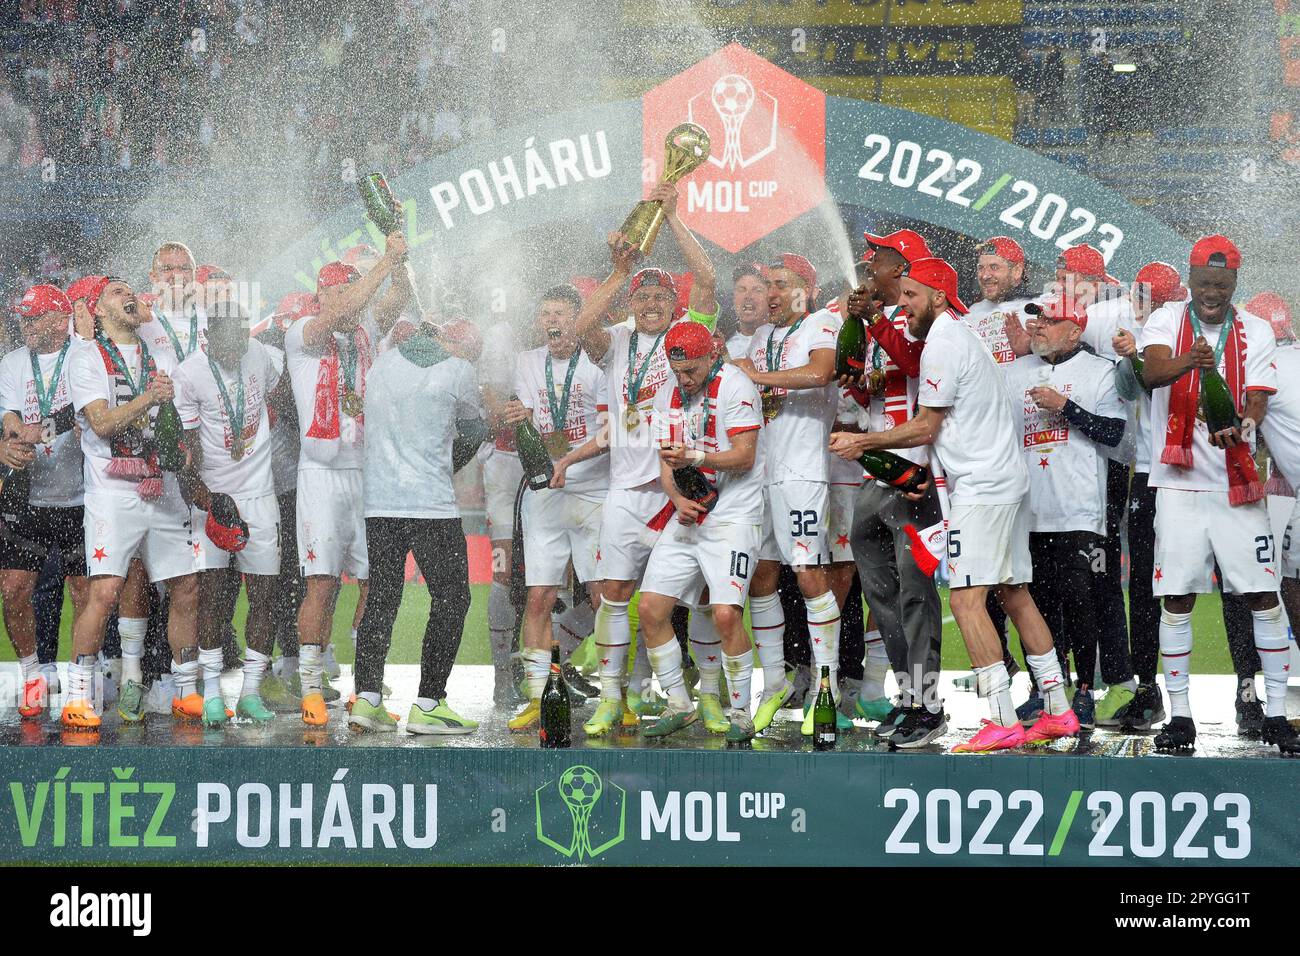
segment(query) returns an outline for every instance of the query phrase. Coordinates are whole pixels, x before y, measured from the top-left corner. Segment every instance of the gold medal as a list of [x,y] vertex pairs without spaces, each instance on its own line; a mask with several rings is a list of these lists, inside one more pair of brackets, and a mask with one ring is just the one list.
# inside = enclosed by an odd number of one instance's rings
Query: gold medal
[[341,401],[341,410],[347,416],[355,418],[362,414],[363,410],[363,400],[356,392],[349,390],[344,392]]
[[779,395],[770,390],[763,392],[761,398],[763,415],[766,422],[770,422],[776,418],[780,411],[784,395]]
[[552,460],[559,460],[573,450],[565,432],[552,432],[543,435],[543,442]]
[[238,435],[233,438],[231,449],[231,458],[235,461],[239,461],[244,457],[245,451],[245,444],[242,435]]
[[50,444],[54,442],[57,434],[56,426],[53,417],[47,416],[41,419],[40,423],[42,436],[41,443],[46,444]]
[[868,377],[868,390],[870,394],[878,396],[884,393],[886,385],[886,372],[882,369],[877,369],[873,368]]
[[148,414],[146,413],[133,422],[133,427],[143,433],[149,426],[150,422]]
[[641,421],[639,410],[636,406],[630,404],[627,408],[625,416],[625,422],[626,426],[629,431],[636,429]]

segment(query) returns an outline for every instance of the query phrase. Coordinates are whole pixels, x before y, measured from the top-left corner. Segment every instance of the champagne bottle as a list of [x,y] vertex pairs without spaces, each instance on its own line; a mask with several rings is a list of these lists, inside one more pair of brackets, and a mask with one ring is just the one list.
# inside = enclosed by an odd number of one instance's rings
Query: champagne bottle
[[[530,418],[520,422],[515,427],[515,443],[528,487],[535,491],[547,488],[554,475],[554,468],[549,454],[538,430]],[[518,396],[511,393],[510,401],[518,401]]]
[[1143,372],[1144,368],[1144,362],[1141,356],[1136,353],[1128,358],[1137,381],[1139,385],[1149,393],[1150,389],[1146,385]]
[[369,173],[357,183],[368,216],[382,234],[388,235],[400,227],[402,220],[398,205],[382,173]]
[[814,750],[819,751],[833,750],[837,742],[837,730],[836,709],[830,686],[830,666],[822,666],[821,671],[819,692],[814,705],[814,729],[813,734]]
[[836,377],[850,376],[856,379],[862,375],[865,369],[866,353],[866,328],[862,318],[847,313],[837,337],[836,350]]
[[552,644],[550,669],[540,702],[540,717],[539,736],[541,748],[569,748],[571,744],[571,707],[567,686],[562,678],[559,644]]
[[704,506],[707,511],[712,511],[718,500],[718,494],[699,468],[692,465],[688,465],[673,469],[673,479],[678,489],[683,495],[691,500]]
[[905,492],[916,492],[920,486],[929,480],[930,475],[927,467],[910,461],[892,452],[880,450],[864,452],[858,460],[863,469],[878,480]]
[[1201,369],[1200,403],[1210,434],[1240,426],[1241,422],[1226,382],[1217,369]]
[[157,447],[159,465],[164,471],[179,472],[185,465],[185,454],[183,444],[183,427],[177,410],[171,400],[160,405],[154,428],[154,436]]

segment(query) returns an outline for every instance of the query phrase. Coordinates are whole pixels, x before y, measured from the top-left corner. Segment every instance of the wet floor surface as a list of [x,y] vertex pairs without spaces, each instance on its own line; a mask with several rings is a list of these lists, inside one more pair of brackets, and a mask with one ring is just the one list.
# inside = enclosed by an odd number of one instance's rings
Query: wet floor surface
[[[449,702],[462,715],[481,724],[473,734],[452,736],[419,736],[405,733],[361,733],[349,729],[342,702],[330,705],[330,722],[325,728],[306,728],[296,714],[284,714],[265,726],[237,720],[220,729],[206,730],[197,723],[175,721],[168,715],[149,715],[142,725],[125,725],[110,707],[98,734],[62,731],[57,720],[58,696],[52,718],[29,722],[18,718],[10,693],[0,703],[0,746],[215,746],[461,748],[537,748],[536,733],[510,733],[505,725],[514,710],[492,705],[492,668],[468,665],[455,668],[449,688]],[[1279,759],[1277,749],[1237,736],[1233,704],[1236,679],[1227,675],[1202,675],[1192,677],[1192,701],[1199,733],[1194,757]],[[665,739],[646,738],[634,729],[601,739],[586,740],[580,725],[595,709],[595,699],[582,704],[575,698],[573,749],[665,749],[706,751],[728,749],[721,736],[709,734],[699,722]],[[1153,753],[1153,732],[1129,734],[1100,730],[1027,751],[1055,755],[1122,757],[1151,756],[1161,759],[1187,759]],[[973,693],[954,691],[951,682],[959,673],[945,673],[941,686],[949,732],[931,746],[911,751],[893,751],[899,758],[914,753],[942,754],[974,733],[987,710]],[[797,711],[782,711],[771,727],[744,748],[762,752],[812,751],[811,743],[800,734]],[[394,664],[387,669],[386,680],[393,692],[387,704],[403,723],[418,685],[418,667]],[[876,736],[867,724],[858,720],[854,732],[840,735],[839,750],[854,752],[890,752],[887,742]],[[231,707],[241,685],[238,672],[223,674],[223,691]],[[0,679],[10,688],[17,677],[16,664],[0,665]],[[334,684],[346,700],[352,686],[348,667]],[[1027,678],[1016,676],[1013,696],[1018,703],[1027,696]],[[1288,713],[1300,714],[1300,688],[1290,689]],[[756,694],[761,679],[755,674]]]

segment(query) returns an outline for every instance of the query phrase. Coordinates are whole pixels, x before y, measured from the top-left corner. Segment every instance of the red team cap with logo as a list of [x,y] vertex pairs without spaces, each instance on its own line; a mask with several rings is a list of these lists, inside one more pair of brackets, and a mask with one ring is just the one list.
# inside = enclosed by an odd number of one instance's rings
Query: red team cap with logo
[[233,281],[233,278],[227,271],[220,267],[212,264],[204,264],[196,267],[195,274],[195,280],[198,285],[204,285],[211,281]]
[[355,266],[339,261],[333,261],[321,267],[318,274],[317,291],[326,288],[358,281],[361,277],[361,273]]
[[1171,301],[1181,301],[1186,298],[1187,290],[1182,284],[1178,270],[1170,264],[1158,261],[1145,264],[1138,272],[1135,278],[1135,284],[1149,286],[1152,307],[1157,308]]
[[311,293],[303,291],[296,291],[287,294],[281,299],[271,317],[271,323],[283,331],[304,316],[314,314],[318,309],[318,304],[315,296]]
[[88,298],[92,290],[96,290],[99,283],[106,277],[97,275],[90,275],[78,279],[68,286],[66,293],[69,303],[74,303],[79,300]]
[[683,361],[701,358],[710,354],[714,347],[713,334],[700,322],[689,321],[675,324],[667,332],[664,343],[667,354],[670,361]]
[[864,237],[871,249],[876,250],[885,248],[894,250],[910,262],[933,256],[924,238],[914,231],[905,229],[896,231],[884,236],[875,236],[869,233],[864,233]]
[[28,318],[54,312],[67,315],[72,313],[72,306],[66,294],[55,285],[41,284],[29,288],[18,304],[11,311]]
[[949,305],[957,314],[964,314],[969,310],[958,296],[958,276],[952,266],[943,259],[935,257],[925,257],[911,261],[903,271],[903,275],[928,287],[945,293]]
[[97,304],[98,299],[109,284],[116,282],[126,282],[122,278],[114,276],[94,276],[85,278],[79,281],[88,285],[78,291],[77,299],[69,296],[70,301],[84,300],[88,310],[93,314]]
[[1296,338],[1290,310],[1286,302],[1278,293],[1271,291],[1264,291],[1253,297],[1245,306],[1247,311],[1268,321],[1274,330],[1276,343],[1293,342]]
[[802,279],[810,292],[817,288],[817,274],[815,268],[808,259],[800,255],[785,252],[777,257],[767,265],[766,269],[785,269],[794,273]]
[[1107,277],[1104,258],[1100,251],[1088,244],[1081,244],[1069,248],[1058,258],[1057,267],[1067,272],[1095,279],[1103,279]]
[[981,242],[977,248],[977,256],[988,255],[995,255],[1010,263],[1025,265],[1025,255],[1022,247],[1014,239],[1004,236],[995,236]]
[[1030,302],[1025,307],[1025,311],[1032,315],[1040,315],[1048,319],[1056,321],[1066,321],[1074,323],[1082,330],[1086,328],[1087,322],[1086,314],[1080,315],[1063,299],[1052,299],[1042,303]]
[[633,275],[630,285],[630,293],[634,293],[644,286],[658,286],[667,289],[676,297],[677,291],[676,283],[672,274],[662,269],[650,267],[642,269]]
[[1215,234],[1200,238],[1192,247],[1190,261],[1191,267],[1218,267],[1236,270],[1240,268],[1241,260],[1240,252],[1233,242],[1223,235]]

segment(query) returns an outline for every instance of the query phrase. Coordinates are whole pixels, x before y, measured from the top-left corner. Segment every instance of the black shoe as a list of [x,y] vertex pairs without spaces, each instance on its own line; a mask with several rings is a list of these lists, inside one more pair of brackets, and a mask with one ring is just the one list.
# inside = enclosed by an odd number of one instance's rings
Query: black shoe
[[1128,732],[1140,730],[1149,730],[1166,717],[1162,694],[1157,684],[1139,684],[1132,701],[1116,714],[1121,730]]
[[1154,738],[1154,746],[1157,751],[1168,752],[1190,751],[1194,749],[1196,736],[1195,726],[1191,718],[1185,717],[1172,717]]
[[1262,706],[1258,699],[1254,677],[1240,680],[1235,704],[1238,736],[1254,739],[1259,738],[1264,726],[1265,718]]
[[588,699],[600,696],[600,689],[592,684],[574,667],[566,661],[562,668],[562,675],[565,682],[574,694]]
[[905,707],[896,705],[883,720],[879,722],[875,730],[877,736],[883,738],[891,737],[904,723],[914,710],[919,710],[920,708]]
[[942,706],[939,711],[933,712],[923,708],[910,710],[902,722],[888,738],[891,749],[914,749],[927,746],[948,731]]
[[1300,755],[1300,737],[1285,716],[1265,717],[1261,733],[1262,741],[1267,745],[1276,745],[1284,756],[1291,756]]

